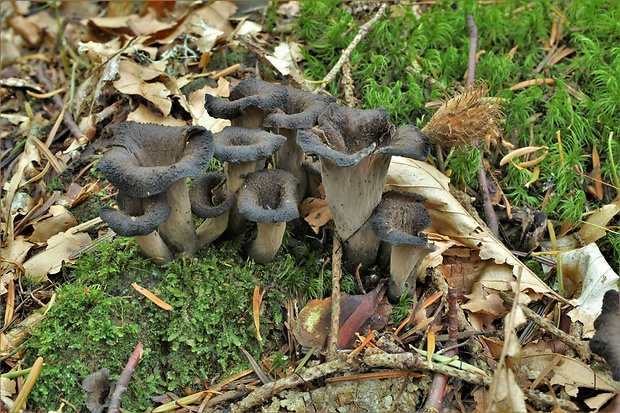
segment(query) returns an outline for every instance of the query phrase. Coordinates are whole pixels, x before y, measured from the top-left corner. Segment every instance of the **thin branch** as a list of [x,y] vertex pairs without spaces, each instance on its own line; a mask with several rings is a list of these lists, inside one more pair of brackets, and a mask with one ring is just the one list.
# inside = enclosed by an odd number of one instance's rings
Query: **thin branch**
[[[64,111],[63,119],[65,124],[75,139],[85,139],[85,136],[68,111]],[[55,89],[51,82],[44,73],[44,61],[39,61],[37,68],[37,79],[48,93],[54,91]],[[60,96],[57,94],[51,98],[57,110],[62,111],[65,106],[65,104]]]
[[[552,335],[563,342],[578,353],[581,358],[587,361],[593,359],[601,363],[605,363],[603,358],[591,352],[587,342],[582,341],[566,333],[551,323],[544,317],[543,317],[525,305],[521,305],[524,315],[530,320],[540,327],[544,329]],[[514,299],[504,292],[500,292],[501,298],[511,305]]]
[[325,88],[327,84],[334,80],[335,76],[340,70],[345,62],[349,60],[349,56],[354,49],[368,33],[373,25],[381,18],[388,8],[388,3],[383,3],[377,12],[370,20],[360,27],[359,31],[346,49],[342,52],[341,56],[337,62],[327,75],[324,78],[321,83],[321,88]]
[[469,53],[468,68],[467,85],[467,89],[472,89],[474,85],[475,77],[476,59],[478,36],[478,30],[472,15],[467,15],[466,18],[470,33],[470,42]]
[[127,390],[130,380],[141,357],[143,352],[143,345],[140,341],[136,346],[117,382],[114,392],[110,400],[110,404],[108,408],[108,413],[118,413],[120,410],[121,401],[122,397]]
[[342,271],[342,251],[340,239],[334,235],[333,240],[332,271],[332,308],[331,323],[328,346],[327,353],[327,360],[333,360],[337,358],[338,343],[340,323],[340,304],[341,300],[340,287],[340,282]]

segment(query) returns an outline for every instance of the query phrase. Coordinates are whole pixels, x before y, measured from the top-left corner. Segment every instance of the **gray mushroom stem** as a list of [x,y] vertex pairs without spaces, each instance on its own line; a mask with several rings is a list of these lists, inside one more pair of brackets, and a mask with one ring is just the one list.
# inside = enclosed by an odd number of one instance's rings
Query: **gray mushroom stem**
[[206,218],[196,231],[198,240],[198,250],[212,243],[227,229],[229,220],[229,211],[225,211],[222,215],[212,218]]
[[248,256],[258,263],[263,264],[271,262],[275,256],[281,245],[286,228],[286,222],[277,222],[272,224],[266,223],[257,223],[258,232],[256,238],[248,245]]
[[169,248],[162,238],[157,230],[156,230],[146,235],[140,236],[134,236],[133,240],[139,245],[142,250],[155,264],[162,265],[173,260],[174,256]]
[[321,157],[321,170],[327,203],[333,216],[337,232],[343,242],[343,247],[348,269],[352,271],[360,264],[365,268],[373,264],[379,247],[379,240],[366,222],[380,201],[386,181],[387,171],[390,161],[390,157],[376,152],[361,159],[357,164],[346,167],[339,167],[327,158]]
[[297,129],[275,128],[274,132],[287,138],[280,150],[273,154],[274,163],[277,168],[290,172],[299,182],[298,205],[302,201],[306,192],[308,184],[308,176],[303,164],[305,157],[305,153],[299,146],[296,141],[297,135]]
[[261,167],[257,168],[257,162],[253,161],[246,162],[226,162],[224,165],[224,172],[226,176],[226,184],[229,191],[235,192],[242,186],[244,181],[247,174],[254,172],[258,169],[262,169]]
[[424,257],[435,249],[426,244],[422,245],[412,245],[404,244],[402,245],[392,245],[390,257],[390,280],[388,290],[388,298],[393,302],[397,302],[402,295],[408,290],[412,297],[415,291],[416,281],[418,276],[417,272],[421,262]]
[[159,230],[162,237],[172,250],[184,256],[193,256],[197,250],[196,231],[191,212],[191,206],[189,198],[186,179],[181,179],[172,184],[166,192],[166,197],[171,209],[169,219],[159,226]]

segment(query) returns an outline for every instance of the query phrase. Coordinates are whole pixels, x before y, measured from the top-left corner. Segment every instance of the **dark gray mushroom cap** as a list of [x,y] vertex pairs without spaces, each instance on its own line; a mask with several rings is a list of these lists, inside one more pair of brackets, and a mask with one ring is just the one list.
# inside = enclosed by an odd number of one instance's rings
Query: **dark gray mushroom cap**
[[344,167],[353,165],[372,152],[385,141],[389,139],[392,127],[389,121],[389,115],[383,107],[377,109],[365,110],[350,108],[338,103],[332,103],[327,108],[318,118],[318,127],[310,130],[311,134],[305,133],[298,134],[297,143],[304,151],[311,152],[330,159],[339,166]]
[[596,332],[589,344],[591,350],[605,359],[610,366],[612,371],[613,380],[620,381],[620,294],[617,290],[609,289],[604,295],[601,314],[597,318],[594,323]]
[[277,84],[272,84],[259,79],[248,79],[239,83],[233,90],[230,95],[229,99],[214,96],[207,94],[206,99],[205,107],[209,115],[216,118],[230,119],[234,119],[245,114],[246,108],[251,106],[259,108],[266,111],[270,111],[284,106],[287,100],[287,91],[284,86]]
[[214,135],[214,155],[216,159],[229,162],[250,162],[265,159],[280,149],[286,140],[286,137],[274,134],[258,129],[228,126]]
[[425,161],[428,157],[430,153],[430,149],[431,145],[429,137],[417,127],[413,125],[404,125],[397,128],[393,135],[391,137],[387,146],[380,148],[380,152],[387,155],[401,156],[422,161]]
[[369,220],[370,226],[378,238],[393,245],[401,245],[405,244],[416,245],[422,245],[427,243],[428,239],[426,235],[419,233],[429,226],[431,222],[429,213],[425,207],[420,203],[389,198],[384,198],[379,204]]
[[103,206],[100,210],[100,216],[114,232],[121,236],[140,236],[147,235],[157,229],[157,227],[167,220],[171,212],[171,208],[166,199],[165,195],[161,194],[146,198],[138,198],[119,192],[116,200],[119,208],[118,210],[108,206]]
[[225,181],[224,174],[217,172],[209,172],[194,180],[190,186],[189,191],[189,195],[192,212],[196,215],[202,218],[212,218],[221,215],[232,207],[236,199],[235,194],[231,191],[224,189],[223,185]]
[[117,127],[112,148],[102,158],[98,166],[107,179],[121,191],[133,196],[143,198],[163,192],[179,179],[200,175],[208,166],[214,151],[212,132],[200,126],[190,126],[176,127],[151,124],[142,124],[128,120]]
[[341,167],[348,167],[357,164],[365,157],[372,153],[376,149],[376,144],[372,143],[367,147],[357,152],[351,153],[347,153],[336,150],[326,144],[325,145],[324,133],[320,130],[315,128],[311,129],[298,131],[297,138],[297,144],[306,152],[310,152],[329,159],[337,165]]
[[337,100],[333,97],[311,93],[287,86],[288,98],[286,103],[281,109],[277,109],[277,111],[266,116],[263,122],[265,126],[291,129],[310,128],[316,125],[318,117],[323,113],[329,104]]
[[299,217],[297,201],[298,182],[292,174],[283,170],[271,169],[265,169],[247,175],[243,186],[238,190],[237,203],[240,214],[249,220],[254,222],[271,224],[279,222],[287,222]]

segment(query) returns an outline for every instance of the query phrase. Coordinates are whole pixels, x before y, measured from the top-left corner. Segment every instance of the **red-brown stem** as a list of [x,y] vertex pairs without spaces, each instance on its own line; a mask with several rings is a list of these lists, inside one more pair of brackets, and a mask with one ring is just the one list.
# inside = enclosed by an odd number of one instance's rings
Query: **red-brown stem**
[[493,208],[488,186],[485,169],[481,158],[481,164],[478,172],[480,189],[482,195],[483,201],[483,205],[487,224],[491,232],[495,237],[499,239],[499,230],[497,217]]
[[118,413],[120,410],[121,401],[122,397],[127,390],[131,378],[142,355],[143,349],[143,345],[140,341],[136,346],[130,358],[118,380],[108,408],[108,413]]

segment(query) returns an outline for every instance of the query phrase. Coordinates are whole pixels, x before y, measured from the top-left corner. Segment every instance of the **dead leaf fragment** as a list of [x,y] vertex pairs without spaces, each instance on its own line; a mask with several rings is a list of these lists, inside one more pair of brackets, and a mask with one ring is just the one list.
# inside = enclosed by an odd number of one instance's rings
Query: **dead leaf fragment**
[[90,244],[91,240],[90,236],[86,233],[80,232],[74,234],[69,230],[55,235],[50,238],[46,249],[28,260],[23,264],[27,275],[43,281],[47,279],[47,274],[53,274],[58,272],[65,263],[74,262],[70,258],[74,253]]
[[326,200],[321,198],[314,198],[310,197],[303,200],[300,206],[300,214],[303,218],[310,226],[316,234],[319,234],[320,228],[329,222],[333,218]]

